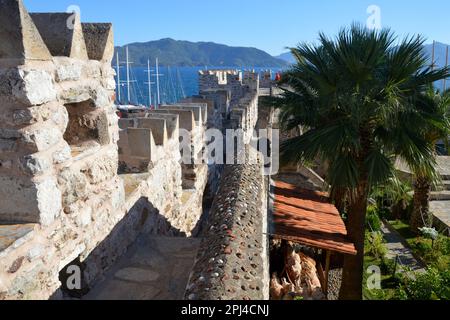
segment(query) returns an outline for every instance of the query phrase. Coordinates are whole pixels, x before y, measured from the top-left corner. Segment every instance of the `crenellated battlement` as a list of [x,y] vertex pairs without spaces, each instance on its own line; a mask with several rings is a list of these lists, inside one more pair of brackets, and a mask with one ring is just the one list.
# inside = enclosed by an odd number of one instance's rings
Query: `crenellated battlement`
[[[114,49],[112,24],[82,23],[78,15],[63,13],[28,13],[21,0],[0,0],[0,275],[0,299],[61,298],[65,289],[60,277],[63,270],[70,264],[83,265],[83,286],[80,295],[95,283],[135,240],[139,234],[177,235],[193,235],[203,212],[201,203],[207,198],[213,198],[217,190],[222,167],[204,162],[203,153],[208,143],[204,135],[208,129],[243,129],[247,144],[256,125],[259,81],[258,74],[230,70],[203,72],[200,78],[201,94],[173,105],[164,105],[133,118],[118,120],[114,103],[116,83],[111,63]],[[188,139],[189,150],[182,150],[179,138]],[[182,159],[188,157],[192,161],[184,164]]]

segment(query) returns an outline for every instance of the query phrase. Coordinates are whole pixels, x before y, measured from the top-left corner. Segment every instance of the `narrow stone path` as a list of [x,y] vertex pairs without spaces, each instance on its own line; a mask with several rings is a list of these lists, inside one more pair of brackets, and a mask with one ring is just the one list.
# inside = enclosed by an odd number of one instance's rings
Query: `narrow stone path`
[[381,231],[383,234],[386,241],[386,246],[388,251],[386,255],[387,259],[396,259],[397,256],[399,260],[399,271],[402,272],[406,271],[401,267],[403,265],[409,268],[415,272],[425,272],[424,266],[414,257],[411,250],[404,244],[404,239],[396,232],[392,231],[384,221],[381,227]]
[[106,275],[104,280],[95,286],[88,295],[82,299],[87,300],[178,300],[183,299],[189,276],[194,264],[200,243],[200,239],[188,238],[180,238],[158,237],[141,236],[136,242]]

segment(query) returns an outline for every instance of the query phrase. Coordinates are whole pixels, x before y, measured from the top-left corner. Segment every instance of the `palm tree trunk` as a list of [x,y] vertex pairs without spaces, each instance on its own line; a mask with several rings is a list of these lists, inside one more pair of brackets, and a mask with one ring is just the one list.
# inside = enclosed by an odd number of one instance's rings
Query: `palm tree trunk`
[[361,152],[358,157],[358,166],[360,175],[358,184],[354,190],[349,194],[348,215],[348,220],[347,224],[348,236],[355,246],[357,253],[355,256],[347,255],[344,258],[343,275],[339,298],[341,300],[362,300],[363,294],[363,283],[364,255],[365,232],[367,208],[368,204],[369,190],[370,189],[368,175],[365,166],[365,161],[369,153],[372,144],[370,139],[369,126],[363,126],[360,128],[361,146]]
[[343,214],[346,210],[346,202],[347,198],[348,190],[347,188],[339,187],[334,187],[331,192],[331,196],[332,200],[339,212],[339,213]]
[[419,228],[425,227],[430,221],[429,208],[429,203],[431,188],[431,184],[428,178],[419,176],[416,180],[414,186],[414,197],[413,199],[414,207],[411,218],[410,223],[411,230],[415,233],[419,233]]
[[368,194],[368,185],[366,181],[362,181],[357,189],[354,196],[352,196],[348,207],[348,224],[347,222],[348,235],[350,239],[355,245],[357,252],[357,256],[346,255],[344,259],[343,276],[339,299],[344,300],[362,300],[362,290],[363,272],[364,252],[365,228]]

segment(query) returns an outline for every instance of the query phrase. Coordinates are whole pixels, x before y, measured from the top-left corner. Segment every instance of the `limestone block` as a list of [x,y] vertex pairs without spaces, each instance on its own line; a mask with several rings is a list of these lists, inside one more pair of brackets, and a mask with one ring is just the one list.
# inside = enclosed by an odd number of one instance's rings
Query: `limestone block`
[[40,105],[56,99],[56,91],[53,85],[52,76],[47,72],[40,70],[28,70],[20,69],[18,72],[18,80],[12,88],[12,95],[19,101],[27,105]]
[[12,168],[13,164],[14,163],[10,160],[0,160],[0,168],[4,169],[9,170]]
[[41,36],[24,6],[22,0],[0,0],[0,60],[0,66],[7,60],[16,60],[16,65],[24,64],[28,60],[50,60],[51,56],[43,41]]
[[82,23],[82,28],[84,35],[87,50],[89,59],[94,60],[102,61],[110,63],[112,60],[114,53],[114,41],[112,24],[108,23]]
[[131,155],[133,156],[151,159],[152,151],[154,148],[154,141],[152,131],[148,129],[140,129],[130,128],[127,129],[128,139],[128,143],[130,150]]
[[33,149],[37,151],[44,151],[57,144],[63,139],[62,132],[58,128],[51,126],[45,126],[47,127],[28,129],[24,130],[22,138],[23,142],[28,145]]
[[40,273],[42,273],[45,268],[44,264],[42,262],[38,262],[30,271],[15,278],[12,282],[9,288],[9,295],[23,295],[24,292],[29,293],[34,291],[39,290],[39,283],[38,278]]
[[98,184],[110,180],[117,174],[118,166],[118,156],[116,151],[113,150],[102,156],[97,158],[93,161],[89,161],[86,169],[83,169],[83,171],[87,176],[88,179],[91,184]]
[[33,13],[30,14],[44,41],[53,56],[62,56],[84,60],[88,60],[88,57],[79,15],[78,13]]
[[6,294],[8,290],[8,289],[7,285],[6,285],[4,280],[0,277],[0,296],[1,298],[2,294]]
[[154,114],[158,113],[165,114],[175,114],[179,116],[179,128],[182,129],[186,130],[190,132],[195,128],[194,114],[191,110],[173,109],[169,110],[159,109],[157,110],[152,110],[151,113]]
[[119,124],[119,128],[123,130],[128,128],[132,128],[136,127],[136,119],[134,118],[125,118],[123,119],[119,119],[118,124]]
[[64,104],[78,103],[86,101],[90,99],[91,99],[91,91],[89,87],[89,86],[84,85],[80,84],[76,86],[71,86],[67,88],[63,87],[63,88],[59,93],[59,99],[63,101]]
[[63,106],[58,106],[55,108],[53,108],[49,111],[51,111],[50,118],[54,124],[58,127],[61,132],[65,132],[67,128],[69,121],[69,115],[67,109]]
[[116,82],[114,77],[107,77],[107,78],[103,80],[103,84],[106,89],[109,90],[115,90],[116,86]]
[[111,195],[112,207],[117,210],[118,209],[125,203],[125,190],[123,182],[121,181],[114,190],[113,190]]
[[17,110],[13,111],[13,123],[17,125],[30,125],[37,122],[40,118],[40,115],[38,109],[39,108],[33,107],[30,108]]
[[170,138],[179,140],[178,139],[179,135],[179,115],[175,114],[152,113],[151,113],[151,112],[146,114],[146,118],[157,119],[162,119],[166,120],[167,132]]
[[61,164],[71,159],[72,158],[71,153],[71,149],[69,145],[64,141],[62,144],[62,145],[57,151],[53,153],[53,160],[54,164]]
[[82,66],[78,61],[74,60],[64,57],[58,57],[54,58],[56,63],[56,77],[55,77],[57,82],[68,81],[76,81],[80,79],[82,72]]
[[[104,75],[102,75],[104,67],[100,62],[93,60],[88,60],[83,66],[82,72],[82,76],[86,78],[93,79],[101,78]],[[111,68],[111,66],[108,67]]]
[[0,138],[0,153],[13,152],[16,150],[17,146],[17,142],[16,140],[8,139],[4,139]]
[[50,177],[37,184],[37,198],[38,206],[40,214],[40,218],[39,222],[45,226],[51,224],[56,218],[60,216],[62,208],[61,197],[61,192],[58,188],[55,179],[52,177]]
[[0,176],[0,199],[8,199],[8,201],[0,201],[0,220],[4,221],[19,222],[40,223],[44,225],[48,225],[60,214],[61,206],[61,194],[56,185],[55,181],[49,177],[39,182],[33,182],[5,176]]
[[184,99],[180,101],[180,104],[183,105],[185,104],[189,106],[198,106],[202,107],[203,113],[203,121],[206,122],[209,118],[209,117],[214,115],[215,107],[214,101],[202,98],[203,97],[190,97]]
[[62,187],[63,191],[63,205],[66,207],[74,203],[79,200],[83,200],[89,193],[88,187],[89,183],[86,176],[78,170],[69,168],[64,168],[61,172],[58,178],[58,184]]
[[77,225],[80,227],[86,227],[91,224],[92,220],[92,208],[88,206],[85,206],[79,213],[77,219]]
[[45,251],[45,247],[43,244],[39,244],[39,243],[35,245],[28,251],[27,256],[27,260],[30,262],[32,262],[40,258],[44,255]]
[[0,96],[5,97],[12,95],[12,86],[11,82],[13,82],[18,81],[19,77],[18,74],[17,69],[6,68],[2,68],[1,70],[0,68]]
[[41,174],[50,169],[51,169],[51,167],[52,161],[48,159],[44,156],[41,154],[37,154],[33,155],[26,156],[20,160],[20,166],[22,170],[25,174],[32,175],[36,175]]
[[152,134],[156,145],[165,145],[168,139],[167,128],[165,119],[160,119],[154,118],[156,119],[146,118],[138,118],[137,121],[137,128],[150,129],[151,129]]
[[99,108],[103,108],[109,106],[111,103],[111,96],[110,91],[107,90],[102,87],[97,87],[94,91],[92,95],[93,95],[94,102],[96,107]]
[[201,125],[201,124],[206,123],[207,117],[207,105],[195,104],[194,105],[190,104],[177,104],[175,105],[162,105],[159,109],[166,110],[189,110],[193,112],[195,121]]
[[12,129],[0,128],[0,138],[7,139],[17,139],[21,137],[21,133],[19,131]]

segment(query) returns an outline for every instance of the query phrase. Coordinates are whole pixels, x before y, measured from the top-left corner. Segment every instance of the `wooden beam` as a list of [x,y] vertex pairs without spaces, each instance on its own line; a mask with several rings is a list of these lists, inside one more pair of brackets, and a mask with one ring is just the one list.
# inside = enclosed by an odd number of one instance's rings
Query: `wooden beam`
[[329,272],[331,260],[331,251],[327,250],[326,252],[326,256],[325,273],[325,295],[328,296],[329,282]]
[[325,295],[326,293],[325,276],[323,267],[321,262],[319,260],[317,264],[317,269],[320,283],[321,283],[322,291]]

